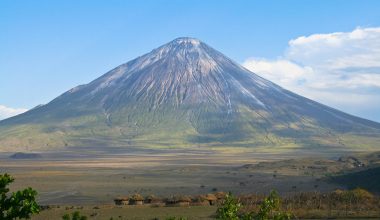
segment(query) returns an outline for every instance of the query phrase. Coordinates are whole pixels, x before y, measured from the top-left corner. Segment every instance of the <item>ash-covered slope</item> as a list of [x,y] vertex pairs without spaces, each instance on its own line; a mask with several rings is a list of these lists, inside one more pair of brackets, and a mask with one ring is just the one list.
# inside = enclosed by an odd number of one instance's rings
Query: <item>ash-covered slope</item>
[[104,146],[185,147],[198,146],[251,147],[274,150],[279,149],[344,150],[376,148],[375,144],[380,138],[380,124],[346,114],[290,92],[249,71],[199,40],[191,38],[179,38],[127,63],[121,65],[88,84],[76,87],[63,94],[46,105],[36,108],[18,116],[0,122],[0,149],[51,149],[68,146]]

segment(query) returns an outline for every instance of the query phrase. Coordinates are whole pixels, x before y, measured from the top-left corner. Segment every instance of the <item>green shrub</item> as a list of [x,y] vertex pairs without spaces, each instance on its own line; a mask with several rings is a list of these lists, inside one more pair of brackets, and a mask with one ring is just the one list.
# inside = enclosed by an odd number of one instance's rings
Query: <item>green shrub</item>
[[287,220],[291,219],[291,215],[289,213],[285,213],[280,211],[281,201],[276,191],[271,191],[270,195],[266,198],[265,198],[263,202],[260,206],[259,212],[255,215],[254,215],[253,219],[258,220],[267,220],[271,219],[276,220]]
[[173,217],[167,217],[166,220],[187,220],[187,218],[183,217],[177,217],[179,218]]
[[1,220],[24,219],[30,219],[31,215],[40,211],[40,208],[36,201],[37,192],[30,187],[20,191],[14,192],[9,196],[9,190],[8,185],[14,181],[14,178],[7,174],[3,174],[5,175],[0,175],[0,218]]
[[286,213],[281,211],[281,201],[276,191],[271,191],[270,195],[264,199],[259,208],[259,211],[256,213],[252,212],[244,213],[240,213],[242,207],[243,207],[241,203],[234,197],[229,193],[226,197],[224,201],[221,205],[217,210],[217,219],[226,220],[287,220],[291,219],[292,214]]
[[86,216],[82,216],[79,211],[77,211],[73,212],[70,216],[70,214],[66,214],[62,216],[62,220],[87,220],[87,217]]
[[217,210],[217,219],[226,220],[238,220],[239,218],[238,213],[242,206],[240,202],[230,193],[228,193],[225,197],[225,198],[222,204]]

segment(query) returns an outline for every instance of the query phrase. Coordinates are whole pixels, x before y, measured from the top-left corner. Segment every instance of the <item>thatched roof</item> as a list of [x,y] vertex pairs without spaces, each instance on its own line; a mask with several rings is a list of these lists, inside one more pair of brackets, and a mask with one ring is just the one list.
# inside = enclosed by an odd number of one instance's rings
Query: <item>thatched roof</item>
[[148,200],[153,200],[159,198],[154,195],[148,195],[148,197],[147,195],[145,199]]
[[188,196],[179,196],[181,197],[177,198],[177,201],[182,202],[191,202],[192,201],[190,197]]
[[154,202],[158,201],[162,201],[159,197],[152,195],[150,195],[146,197],[145,200]]
[[113,200],[116,201],[128,201],[129,199],[129,197],[125,196],[123,197],[117,197]]
[[218,192],[213,195],[215,195],[217,199],[224,199],[226,197],[226,193],[224,192]]
[[144,199],[144,197],[139,194],[136,194],[132,195],[130,199],[133,201],[143,201]]
[[196,197],[196,201],[203,202],[203,201],[207,201],[207,197],[204,195],[199,195]]
[[172,203],[183,202],[190,202],[192,201],[190,197],[188,196],[174,196],[172,197],[167,199],[167,201]]
[[212,201],[216,201],[217,199],[217,197],[213,194],[208,194],[205,196],[206,200]]

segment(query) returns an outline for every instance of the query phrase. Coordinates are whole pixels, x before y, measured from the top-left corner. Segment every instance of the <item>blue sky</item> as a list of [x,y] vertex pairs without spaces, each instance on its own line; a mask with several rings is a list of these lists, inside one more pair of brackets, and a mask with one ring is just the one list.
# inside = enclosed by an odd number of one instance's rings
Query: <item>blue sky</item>
[[[97,1],[93,0],[71,1],[36,1],[0,0],[0,118],[49,101],[67,90],[80,84],[87,83],[120,64],[126,62],[178,37],[185,36],[196,37],[259,74],[293,91],[353,114],[380,121],[380,86],[376,82],[380,73],[380,65],[376,65],[380,58],[376,52],[368,52],[367,48],[378,45],[376,28],[380,27],[380,1],[323,0],[319,1],[298,0],[258,1],[164,1],[160,0],[144,1]],[[350,63],[341,67],[342,57],[337,50],[368,57],[374,61],[364,66]],[[305,59],[302,50],[308,50],[312,44],[314,49],[322,46],[326,51],[314,51],[312,59]],[[331,36],[340,40],[339,49],[335,45],[323,43],[330,42]],[[361,34],[361,39],[346,37],[356,30]],[[324,62],[327,58],[336,62],[332,65]],[[340,67],[330,68],[339,62]],[[334,81],[333,86],[326,83]],[[332,59],[329,54],[336,54]],[[342,88],[333,87],[340,84]],[[344,59],[345,64],[350,61]]]

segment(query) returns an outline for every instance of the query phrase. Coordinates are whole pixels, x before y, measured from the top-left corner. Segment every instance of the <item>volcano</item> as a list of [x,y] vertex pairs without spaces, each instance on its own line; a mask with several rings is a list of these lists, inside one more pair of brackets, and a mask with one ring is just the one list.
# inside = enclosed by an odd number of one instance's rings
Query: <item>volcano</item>
[[344,151],[376,149],[380,139],[380,124],[344,113],[291,92],[251,72],[211,47],[197,39],[191,38],[178,38],[150,52],[119,66],[91,82],[71,89],[47,104],[39,106],[27,112],[0,122],[0,151],[24,151],[64,149],[70,147],[90,146],[113,147],[167,147],[174,148],[242,147],[259,150],[310,151]]

